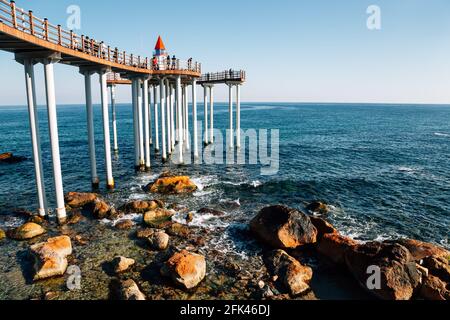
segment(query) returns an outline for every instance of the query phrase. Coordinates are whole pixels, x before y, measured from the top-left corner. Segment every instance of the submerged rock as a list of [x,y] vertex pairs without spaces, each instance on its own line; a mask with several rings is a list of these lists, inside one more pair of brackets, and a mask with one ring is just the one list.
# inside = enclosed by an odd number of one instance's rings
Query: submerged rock
[[176,176],[174,177],[161,177],[154,182],[146,186],[145,189],[148,192],[154,193],[169,194],[174,194],[191,193],[197,190],[198,188],[190,179],[189,177],[185,176]]
[[192,212],[190,212],[187,214],[185,219],[187,223],[191,223],[194,219],[194,213]]
[[262,209],[254,219],[250,223],[251,230],[264,242],[274,248],[284,249],[291,248],[296,248],[303,245],[316,243],[317,237],[317,231],[308,216],[298,210],[278,205]]
[[191,231],[190,230],[188,226],[180,224],[181,223],[172,223],[166,230],[166,231],[169,235],[178,237],[185,238],[189,237]]
[[111,262],[111,266],[115,273],[121,273],[127,271],[131,266],[135,264],[135,260],[120,256],[119,257],[115,257]]
[[70,239],[67,235],[48,239],[47,242],[36,244],[29,248],[35,259],[35,263],[34,267],[36,272],[34,278],[35,281],[56,276],[61,276],[65,273],[68,264],[67,257],[72,254],[72,247]]
[[294,258],[290,256],[283,250],[272,251],[267,259],[268,268],[274,276],[276,276],[289,291],[290,295],[296,296],[304,293],[310,289],[309,284],[312,278],[313,272],[311,268],[307,266],[304,266]]
[[89,204],[92,204],[98,197],[98,195],[94,193],[87,193],[69,192],[69,193],[65,195],[65,204],[73,208],[81,208]]
[[8,231],[8,236],[13,239],[18,240],[28,240],[46,233],[46,231],[43,227],[38,224],[32,222],[28,222],[15,229]]
[[170,241],[169,235],[162,231],[155,231],[147,238],[150,245],[154,250],[158,250],[162,251],[167,249],[169,244],[169,239]]
[[134,227],[134,222],[132,220],[128,219],[124,220],[123,220],[116,223],[114,227],[119,230],[128,230]]
[[0,241],[4,239],[6,236],[5,232],[1,229],[0,230]]
[[[421,282],[422,274],[417,268],[414,260],[407,248],[398,244],[391,244],[375,242],[369,242],[371,243],[361,244],[346,252],[346,263],[348,268],[361,285],[361,286],[380,299],[389,300],[410,300]],[[374,267],[378,268],[380,276],[380,288],[368,288],[368,282],[374,271],[369,272],[369,267]]]
[[162,201],[158,200],[152,200],[150,201],[133,201],[128,203],[122,207],[122,210],[126,212],[140,213],[144,213],[147,211],[154,210],[158,208],[164,208],[164,204]]
[[13,164],[22,162],[27,160],[27,158],[19,156],[14,156],[13,153],[7,152],[8,153],[4,153],[0,154],[0,163]]
[[307,206],[306,209],[307,210],[313,213],[318,214],[325,214],[329,212],[329,208],[328,205],[322,202],[318,201],[314,201]]
[[161,274],[164,276],[170,277],[176,284],[181,286],[186,289],[191,289],[197,286],[204,278],[206,274],[206,261],[204,256],[184,250],[175,254],[165,263],[161,269]]
[[134,280],[128,279],[130,280],[121,281],[119,287],[119,295],[120,299],[125,300],[137,300],[141,301],[146,300],[145,295],[142,293],[137,285]]
[[85,219],[81,213],[80,211],[76,210],[69,213],[69,216],[67,220],[67,224],[70,225],[78,224],[80,222]]
[[203,208],[197,211],[200,214],[210,214],[214,216],[218,216],[218,217],[226,215],[226,213],[222,211],[217,210],[208,208]]
[[143,217],[144,221],[147,225],[153,226],[159,222],[163,221],[167,221],[171,219],[174,214],[174,212],[173,211],[160,208],[156,208],[156,209],[145,212]]

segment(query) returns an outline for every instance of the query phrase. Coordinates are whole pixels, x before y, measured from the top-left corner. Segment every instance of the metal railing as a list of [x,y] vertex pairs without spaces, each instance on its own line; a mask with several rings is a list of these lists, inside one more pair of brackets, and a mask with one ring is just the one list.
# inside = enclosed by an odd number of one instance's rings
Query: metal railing
[[200,82],[220,82],[233,81],[237,81],[244,82],[246,79],[246,72],[242,70],[237,71],[233,70],[229,70],[227,71],[219,72],[215,73],[211,73],[203,74],[201,78],[197,81]]
[[14,1],[0,0],[0,23],[4,24],[31,35],[57,45],[90,55],[91,56],[122,65],[150,70],[172,70],[191,71],[201,73],[201,64],[191,60],[185,61],[177,60],[172,69],[172,63],[169,69],[167,69],[167,64],[161,63],[154,65],[149,58],[127,53],[126,51],[107,45],[103,41],[99,42],[87,36],[75,34],[72,30],[68,31],[62,29],[61,25],[53,25],[46,19],[41,19],[34,16],[32,11],[27,12],[23,9],[16,6]]

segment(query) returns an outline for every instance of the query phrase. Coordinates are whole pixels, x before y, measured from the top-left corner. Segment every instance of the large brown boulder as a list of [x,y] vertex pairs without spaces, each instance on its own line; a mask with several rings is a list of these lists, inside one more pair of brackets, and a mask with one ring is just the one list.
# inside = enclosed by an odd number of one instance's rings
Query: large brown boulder
[[185,176],[177,176],[173,177],[161,177],[154,182],[146,186],[145,189],[147,192],[165,194],[174,194],[191,193],[197,190],[198,188],[190,179],[189,177]]
[[276,250],[271,252],[266,261],[269,270],[273,276],[277,276],[278,278],[291,295],[296,296],[304,293],[310,289],[309,284],[312,278],[313,272],[311,268],[307,266],[304,266],[294,258],[290,256],[283,250]]
[[166,221],[170,220],[175,213],[174,211],[159,208],[155,208],[157,209],[146,211],[143,218],[145,223],[146,224],[150,226],[154,226],[158,224],[158,223],[162,221]]
[[191,289],[197,286],[204,278],[206,274],[206,261],[204,256],[184,250],[180,252],[175,254],[165,263],[161,269],[161,274],[164,276],[170,277],[176,284],[186,289]]
[[34,278],[35,281],[56,276],[61,276],[65,273],[68,264],[67,257],[72,254],[72,247],[70,238],[67,235],[53,238],[47,240],[47,242],[36,244],[30,247],[31,252],[35,258],[35,263],[34,267],[36,272]]
[[21,226],[12,230],[8,230],[8,236],[13,239],[18,240],[26,240],[34,238],[43,234],[47,232],[46,231],[43,227],[38,224],[31,222],[27,222]]
[[65,203],[72,208],[81,208],[85,206],[94,202],[98,197],[98,195],[94,193],[86,193],[70,192],[65,195]]
[[317,236],[318,240],[321,239],[324,234],[327,234],[338,233],[337,229],[330,223],[324,219],[317,217],[313,216],[309,216],[311,222],[317,230],[318,234]]
[[428,275],[424,280],[420,290],[420,296],[425,299],[430,300],[450,300],[450,286],[440,279],[432,275]]
[[134,201],[130,202],[123,206],[122,210],[126,212],[139,213],[145,213],[145,212],[150,210],[154,210],[158,208],[163,208],[165,204],[161,201],[157,200],[146,201],[138,200],[139,201]]
[[414,260],[419,261],[425,258],[430,257],[440,258],[441,257],[448,259],[450,259],[450,251],[447,250],[439,246],[433,244],[411,239],[402,239],[398,240],[392,241],[387,241],[387,243],[397,243],[407,248],[410,252]]
[[319,253],[326,257],[334,263],[339,264],[337,265],[345,266],[345,259],[347,252],[353,250],[357,246],[357,242],[348,237],[340,235],[340,234],[336,232],[334,233],[327,233],[323,234],[321,238],[318,242],[316,248]]
[[450,265],[449,260],[448,258],[440,257],[437,258],[433,257],[428,257],[423,260],[423,266],[428,269],[429,273],[435,276],[440,278],[443,282],[450,283]]
[[[375,296],[381,299],[388,300],[410,300],[420,284],[422,275],[417,268],[414,260],[407,248],[398,244],[393,244],[374,242],[358,245],[346,252],[346,263],[349,270],[363,287]],[[379,271],[380,288],[369,288],[368,282],[374,273],[369,267],[376,267]]]
[[316,243],[317,237],[317,230],[313,225],[308,216],[298,210],[279,205],[263,208],[254,219],[250,223],[251,231],[260,239],[271,247],[280,249],[295,248],[303,245]]

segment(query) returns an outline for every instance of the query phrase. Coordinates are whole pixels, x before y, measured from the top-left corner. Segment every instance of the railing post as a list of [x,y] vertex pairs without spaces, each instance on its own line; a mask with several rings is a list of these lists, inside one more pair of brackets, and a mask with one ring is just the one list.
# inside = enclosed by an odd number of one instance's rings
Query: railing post
[[30,31],[31,35],[35,36],[34,28],[34,24],[33,11],[30,10],[29,13],[29,17]]
[[47,42],[49,39],[48,23],[48,19],[46,18],[44,18],[44,37]]
[[126,51],[123,51],[123,64],[126,65]]
[[111,54],[110,47],[109,45],[108,48],[108,52],[107,57],[108,55],[108,61],[111,61],[111,56],[110,52]]
[[72,49],[76,49],[74,45],[74,35],[73,30],[70,30],[70,43],[71,41],[70,48]]
[[138,56],[138,67],[140,67],[141,63],[141,58],[142,57]]
[[11,1],[10,4],[11,8],[11,12],[13,27],[16,28],[17,28],[17,24],[16,9],[15,1]]
[[57,26],[58,34],[58,44],[61,45],[62,43],[62,36],[61,25],[59,25]]

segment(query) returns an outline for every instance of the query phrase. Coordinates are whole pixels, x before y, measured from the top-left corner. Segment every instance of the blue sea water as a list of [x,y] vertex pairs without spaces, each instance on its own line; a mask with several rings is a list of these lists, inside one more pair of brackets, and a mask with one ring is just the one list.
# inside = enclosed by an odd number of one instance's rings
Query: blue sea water
[[[280,129],[280,168],[276,175],[262,177],[259,165],[188,165],[182,168],[172,164],[162,164],[159,158],[152,157],[152,173],[135,173],[134,168],[132,114],[130,105],[118,105],[119,154],[113,158],[113,169],[117,187],[113,194],[101,189],[105,196],[120,202],[146,197],[141,187],[166,169],[190,175],[202,188],[194,197],[180,200],[192,210],[227,202],[240,202],[240,208],[229,213],[228,219],[213,218],[193,221],[198,224],[226,227],[225,237],[217,240],[218,246],[228,245],[238,251],[240,243],[232,237],[262,206],[281,203],[302,209],[308,201],[321,200],[332,206],[328,217],[343,233],[360,240],[386,239],[408,237],[437,243],[449,248],[448,240],[450,221],[450,106],[424,105],[304,104],[286,103],[243,103],[242,108],[242,129]],[[0,214],[7,215],[15,208],[36,209],[36,195],[26,107],[1,107],[0,112],[0,152],[9,152],[29,158],[25,162],[12,165],[0,164]],[[64,187],[66,191],[90,191],[90,175],[86,128],[86,115],[84,105],[60,105],[58,109],[59,134]],[[50,152],[45,108],[39,108],[40,125],[47,195],[53,201]],[[103,139],[100,106],[95,106],[96,137],[98,169],[104,187]],[[215,124],[217,128],[227,129],[228,106],[219,102],[216,106]],[[203,106],[199,104],[199,119],[203,118]]]

